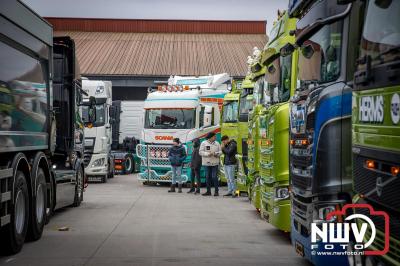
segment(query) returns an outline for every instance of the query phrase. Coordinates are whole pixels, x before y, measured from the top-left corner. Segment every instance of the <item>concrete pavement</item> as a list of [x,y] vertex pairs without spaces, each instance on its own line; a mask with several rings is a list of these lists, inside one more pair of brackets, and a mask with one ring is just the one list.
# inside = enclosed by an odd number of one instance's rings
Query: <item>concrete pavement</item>
[[[136,180],[136,176],[117,176],[105,184],[90,184],[86,191],[84,201],[79,208],[67,208],[57,212],[45,229],[42,239],[25,245],[19,254],[9,257],[0,257],[0,265],[11,265],[308,265],[306,261],[296,255],[290,243],[289,237],[260,219],[258,214],[245,198],[236,199],[219,197],[203,197],[199,195],[186,194],[187,189],[181,194],[167,192],[168,187],[144,186]],[[59,231],[59,227],[68,227],[69,231]],[[226,187],[219,192],[224,195]]]

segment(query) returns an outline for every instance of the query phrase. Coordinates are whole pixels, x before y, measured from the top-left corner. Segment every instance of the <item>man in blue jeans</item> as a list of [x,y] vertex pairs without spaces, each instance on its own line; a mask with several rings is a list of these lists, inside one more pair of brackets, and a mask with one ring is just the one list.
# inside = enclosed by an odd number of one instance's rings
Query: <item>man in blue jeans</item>
[[219,158],[221,154],[221,148],[220,144],[216,140],[216,136],[214,132],[210,132],[207,136],[207,140],[202,142],[200,146],[199,153],[202,158],[202,164],[206,171],[206,177],[207,189],[206,193],[202,194],[204,196],[211,196],[211,185],[213,182],[215,190],[214,196],[219,196],[218,179],[217,173],[219,164]]
[[225,135],[221,138],[222,146],[221,148],[224,155],[224,170],[228,185],[228,192],[225,196],[229,196],[236,197],[235,171],[235,168],[237,163],[236,159],[237,149],[237,144],[235,140],[230,140],[228,136]]
[[178,138],[174,138],[173,141],[173,146],[169,149],[169,153],[168,155],[172,170],[172,182],[170,190],[167,192],[175,192],[176,183],[178,183],[178,193],[182,193],[182,177],[181,179],[182,169],[183,163],[186,157],[186,151],[185,149]]

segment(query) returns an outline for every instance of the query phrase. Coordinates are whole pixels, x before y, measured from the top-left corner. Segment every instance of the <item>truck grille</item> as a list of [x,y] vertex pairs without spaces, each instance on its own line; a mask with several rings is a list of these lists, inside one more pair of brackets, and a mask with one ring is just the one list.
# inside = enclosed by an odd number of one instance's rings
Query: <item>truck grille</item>
[[313,178],[301,176],[300,175],[296,175],[292,173],[291,177],[292,181],[292,185],[303,190],[305,190],[311,187],[312,179]]
[[355,191],[366,196],[370,200],[385,206],[386,207],[392,209],[400,210],[400,178],[398,177],[380,189],[380,197],[377,192],[378,186],[376,185],[380,182],[384,182],[393,176],[389,174],[384,172],[379,172],[373,171],[364,167],[365,162],[368,158],[355,154],[353,158],[354,166],[354,187]]
[[[394,213],[389,212],[389,218],[390,236],[395,238],[398,242],[400,234],[400,217]],[[371,219],[375,225],[377,229],[383,233],[385,229],[384,226],[384,220],[382,216],[371,216],[368,209],[355,209],[355,212],[361,214],[365,215]],[[400,245],[392,240],[389,244],[389,251],[387,255],[395,261],[400,261]],[[384,236],[380,234],[377,234],[375,239],[372,245],[379,250],[384,250]],[[366,239],[369,239],[371,235],[371,231],[369,229],[366,233]],[[379,208],[374,207],[375,210]]]

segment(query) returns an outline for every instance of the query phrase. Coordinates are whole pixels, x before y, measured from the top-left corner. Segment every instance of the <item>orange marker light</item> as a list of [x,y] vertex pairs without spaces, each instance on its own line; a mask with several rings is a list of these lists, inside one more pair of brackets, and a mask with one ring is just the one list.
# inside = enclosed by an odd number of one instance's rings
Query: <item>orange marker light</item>
[[307,145],[308,144],[308,140],[304,139],[301,141],[302,146],[303,145]]
[[366,164],[367,168],[374,169],[375,167],[375,162],[372,160],[366,160]]
[[397,176],[398,175],[400,171],[400,167],[393,167],[395,166],[391,167],[391,173],[393,176]]
[[291,145],[294,145],[295,144],[295,140],[291,139],[290,142]]

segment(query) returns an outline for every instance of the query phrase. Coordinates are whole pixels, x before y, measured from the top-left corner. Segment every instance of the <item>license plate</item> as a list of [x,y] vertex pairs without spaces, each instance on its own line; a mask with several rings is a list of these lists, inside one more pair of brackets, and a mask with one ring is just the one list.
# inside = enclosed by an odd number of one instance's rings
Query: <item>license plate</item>
[[296,253],[303,257],[304,257],[304,246],[300,243],[296,241],[295,244]]

